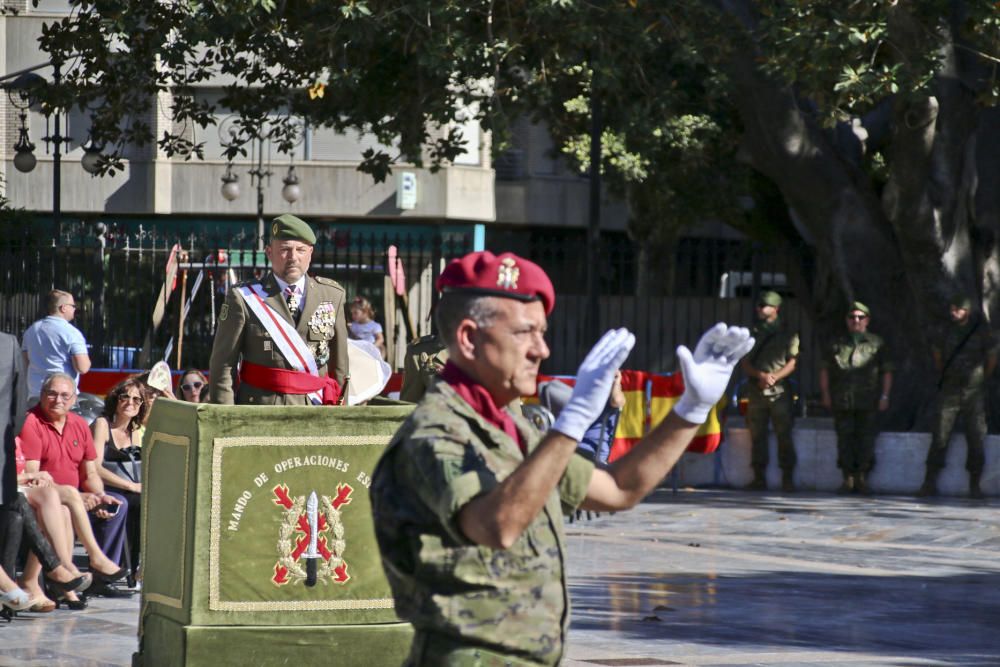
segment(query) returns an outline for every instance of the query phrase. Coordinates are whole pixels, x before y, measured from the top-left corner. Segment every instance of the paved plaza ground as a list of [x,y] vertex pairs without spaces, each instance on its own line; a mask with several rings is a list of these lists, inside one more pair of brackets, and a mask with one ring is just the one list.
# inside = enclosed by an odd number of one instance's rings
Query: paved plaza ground
[[[777,495],[725,490],[659,491],[633,511],[577,521],[570,525],[570,581],[574,610],[566,667],[688,665],[808,665],[813,666],[912,665],[997,667],[1000,657],[1000,502],[944,498],[926,502],[907,497],[843,497],[826,494]],[[129,665],[134,649],[139,596],[127,601],[95,599],[87,610],[24,615],[0,629],[0,666],[74,665],[79,666]]]

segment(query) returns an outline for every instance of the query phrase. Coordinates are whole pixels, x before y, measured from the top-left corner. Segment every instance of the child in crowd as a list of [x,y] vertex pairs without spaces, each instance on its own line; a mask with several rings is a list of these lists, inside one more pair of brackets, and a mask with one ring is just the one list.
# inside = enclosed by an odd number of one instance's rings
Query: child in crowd
[[352,338],[369,342],[376,346],[384,359],[386,351],[382,326],[374,321],[375,311],[369,300],[361,296],[356,296],[350,305],[351,321],[349,325],[349,333]]

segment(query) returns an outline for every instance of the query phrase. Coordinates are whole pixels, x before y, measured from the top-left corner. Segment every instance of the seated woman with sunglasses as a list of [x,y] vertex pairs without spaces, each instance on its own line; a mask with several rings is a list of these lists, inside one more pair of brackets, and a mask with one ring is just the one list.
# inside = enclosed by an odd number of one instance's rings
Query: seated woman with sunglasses
[[111,488],[127,500],[126,530],[128,538],[128,548],[133,570],[138,568],[140,553],[140,504],[142,488],[140,471],[141,459],[141,428],[151,405],[145,400],[145,386],[138,378],[129,378],[114,386],[105,398],[105,406],[102,416],[97,418],[91,426],[97,455],[96,463],[99,474],[106,487]]
[[207,378],[203,373],[195,369],[188,369],[182,374],[179,385],[182,400],[189,402],[198,403],[202,402],[202,389],[207,386]]

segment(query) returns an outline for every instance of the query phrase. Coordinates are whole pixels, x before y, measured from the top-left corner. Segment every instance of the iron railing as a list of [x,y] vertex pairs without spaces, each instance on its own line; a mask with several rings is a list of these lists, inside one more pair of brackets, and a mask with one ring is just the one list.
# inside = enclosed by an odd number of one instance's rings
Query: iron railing
[[[268,262],[258,247],[254,223],[165,219],[158,221],[64,222],[57,242],[43,221],[0,231],[0,329],[19,336],[30,323],[42,315],[44,296],[53,286],[72,292],[80,305],[75,323],[87,337],[95,367],[136,367],[140,350],[149,337],[146,365],[167,355],[170,366],[207,368],[217,316],[227,289],[235,282],[264,274]],[[740,239],[684,238],[670,250],[653,255],[623,234],[604,234],[601,241],[598,306],[599,330],[628,325],[637,335],[637,345],[626,367],[657,372],[675,371],[674,349],[680,344],[693,346],[701,332],[718,321],[746,325],[754,319],[754,300],[761,290],[774,288],[787,296],[782,312],[788,326],[802,334],[802,356],[795,378],[804,397],[818,394],[818,345],[810,317],[794,295],[795,277],[804,273],[796,255]],[[364,294],[375,305],[390,348],[390,363],[401,368],[403,347],[409,338],[431,332],[429,313],[436,297],[432,282],[446,261],[472,250],[473,235],[470,227],[344,225],[318,223],[311,273],[336,279],[351,297]],[[586,294],[585,238],[580,231],[489,230],[486,247],[496,252],[510,250],[540,263],[554,280],[558,301],[549,323],[550,359],[543,364],[543,373],[571,374],[594,341],[586,327],[589,298]],[[397,248],[396,258],[406,277],[411,331],[387,276],[390,245]],[[151,336],[152,317],[159,298],[163,306],[162,322]],[[166,286],[168,260],[177,260],[177,278]],[[181,303],[190,304],[181,329]]]

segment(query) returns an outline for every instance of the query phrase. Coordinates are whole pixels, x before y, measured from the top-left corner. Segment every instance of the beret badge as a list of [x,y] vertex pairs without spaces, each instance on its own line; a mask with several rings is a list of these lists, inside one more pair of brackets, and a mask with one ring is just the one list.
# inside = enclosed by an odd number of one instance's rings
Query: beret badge
[[517,267],[516,263],[513,259],[508,257],[502,260],[498,269],[498,273],[497,286],[503,289],[512,290],[517,290],[517,282],[520,271]]

